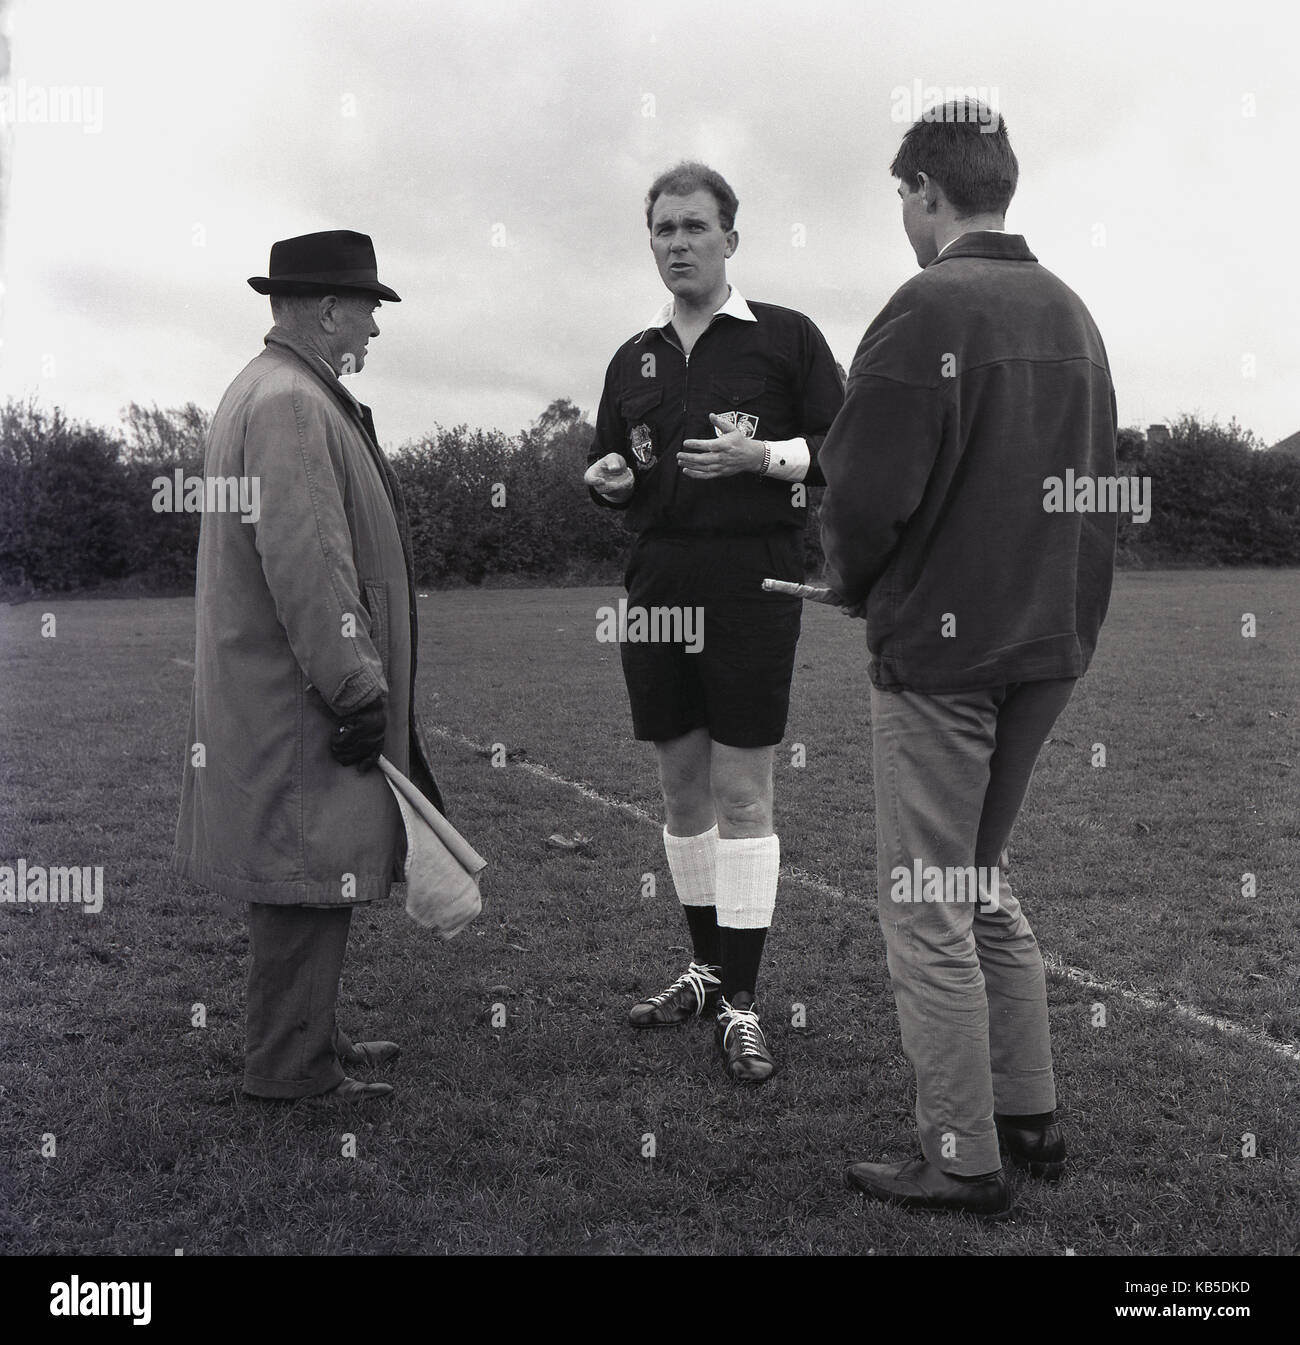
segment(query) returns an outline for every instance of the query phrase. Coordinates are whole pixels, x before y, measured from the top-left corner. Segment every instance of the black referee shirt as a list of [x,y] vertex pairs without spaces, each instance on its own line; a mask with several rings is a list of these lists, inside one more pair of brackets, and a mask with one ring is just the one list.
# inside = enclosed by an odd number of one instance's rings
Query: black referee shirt
[[711,439],[716,435],[708,414],[732,411],[756,419],[752,436],[761,440],[806,439],[811,456],[804,487],[825,485],[816,457],[820,444],[840,408],[844,392],[831,351],[819,329],[806,315],[781,306],[752,302],[747,305],[756,322],[721,312],[698,338],[688,360],[671,325],[649,328],[620,347],[608,367],[588,463],[614,452],[621,453],[635,472],[635,491],[628,502],[614,506],[593,490],[592,497],[599,505],[624,509],[631,531],[762,533],[784,527],[805,527],[807,490],[796,490],[792,483],[748,472],[710,480],[690,480],[678,467],[677,456],[685,438]]

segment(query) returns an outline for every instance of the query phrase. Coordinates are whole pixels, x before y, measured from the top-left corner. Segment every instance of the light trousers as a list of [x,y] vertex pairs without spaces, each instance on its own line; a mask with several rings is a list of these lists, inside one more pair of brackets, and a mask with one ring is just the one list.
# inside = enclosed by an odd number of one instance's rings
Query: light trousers
[[917,1076],[916,1116],[923,1153],[930,1162],[953,1174],[970,1176],[993,1172],[1001,1165],[993,1116],[1051,1112],[1055,1102],[1044,966],[1034,934],[1000,869],[996,901],[949,900],[895,900],[900,891],[921,898],[913,880],[918,872],[997,868],[1028,787],[1040,748],[1074,690],[1075,678],[1014,684],[982,691],[942,695],[872,689],[871,702],[878,851],[878,909],[905,1052]]

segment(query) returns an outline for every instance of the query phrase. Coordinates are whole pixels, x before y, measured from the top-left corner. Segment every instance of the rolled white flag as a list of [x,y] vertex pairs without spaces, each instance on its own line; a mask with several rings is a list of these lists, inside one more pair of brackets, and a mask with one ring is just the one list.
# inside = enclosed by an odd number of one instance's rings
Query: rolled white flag
[[404,876],[407,885],[406,912],[421,926],[434,929],[443,940],[451,939],[482,911],[478,877],[487,864],[427,798],[382,754],[377,761],[396,799],[407,836]]

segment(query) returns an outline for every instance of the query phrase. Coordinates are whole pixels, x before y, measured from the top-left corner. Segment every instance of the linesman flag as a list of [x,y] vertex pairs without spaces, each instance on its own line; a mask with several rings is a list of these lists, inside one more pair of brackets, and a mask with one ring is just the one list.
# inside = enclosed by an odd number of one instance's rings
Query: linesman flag
[[834,603],[836,599],[833,590],[826,586],[810,585],[766,577],[762,582],[762,589],[766,591],[823,603]]
[[382,755],[377,761],[396,799],[408,839],[404,869],[407,888],[406,911],[420,926],[433,929],[444,940],[451,939],[482,911],[478,877],[487,863],[415,786]]

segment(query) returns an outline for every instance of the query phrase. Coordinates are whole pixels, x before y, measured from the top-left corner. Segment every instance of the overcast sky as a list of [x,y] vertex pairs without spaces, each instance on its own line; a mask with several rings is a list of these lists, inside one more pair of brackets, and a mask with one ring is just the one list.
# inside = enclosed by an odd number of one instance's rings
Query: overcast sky
[[[243,282],[265,270],[272,241],[317,229],[354,228],[374,236],[381,276],[404,300],[380,311],[382,334],[350,388],[374,408],[381,439],[391,448],[441,423],[520,429],[562,395],[593,411],[612,350],[642,327],[664,298],[650,255],[641,202],[654,174],[683,157],[705,158],[738,192],[740,245],[728,275],[744,295],[806,311],[846,367],[869,320],[915,269],[888,169],[918,87],[980,87],[1004,113],[1022,172],[1007,224],[1088,303],[1110,352],[1122,423],[1143,425],[1187,412],[1236,418],[1270,443],[1300,429],[1300,278],[1294,238],[1300,200],[1294,122],[1300,27],[1295,4],[1240,1],[865,4],[763,0],[671,2],[336,0],[13,0],[8,11],[14,103],[6,222],[2,394],[32,395],[98,422],[113,422],[128,401],[214,405],[270,327],[269,304]],[[39,122],[39,91],[82,88],[80,122]]]

